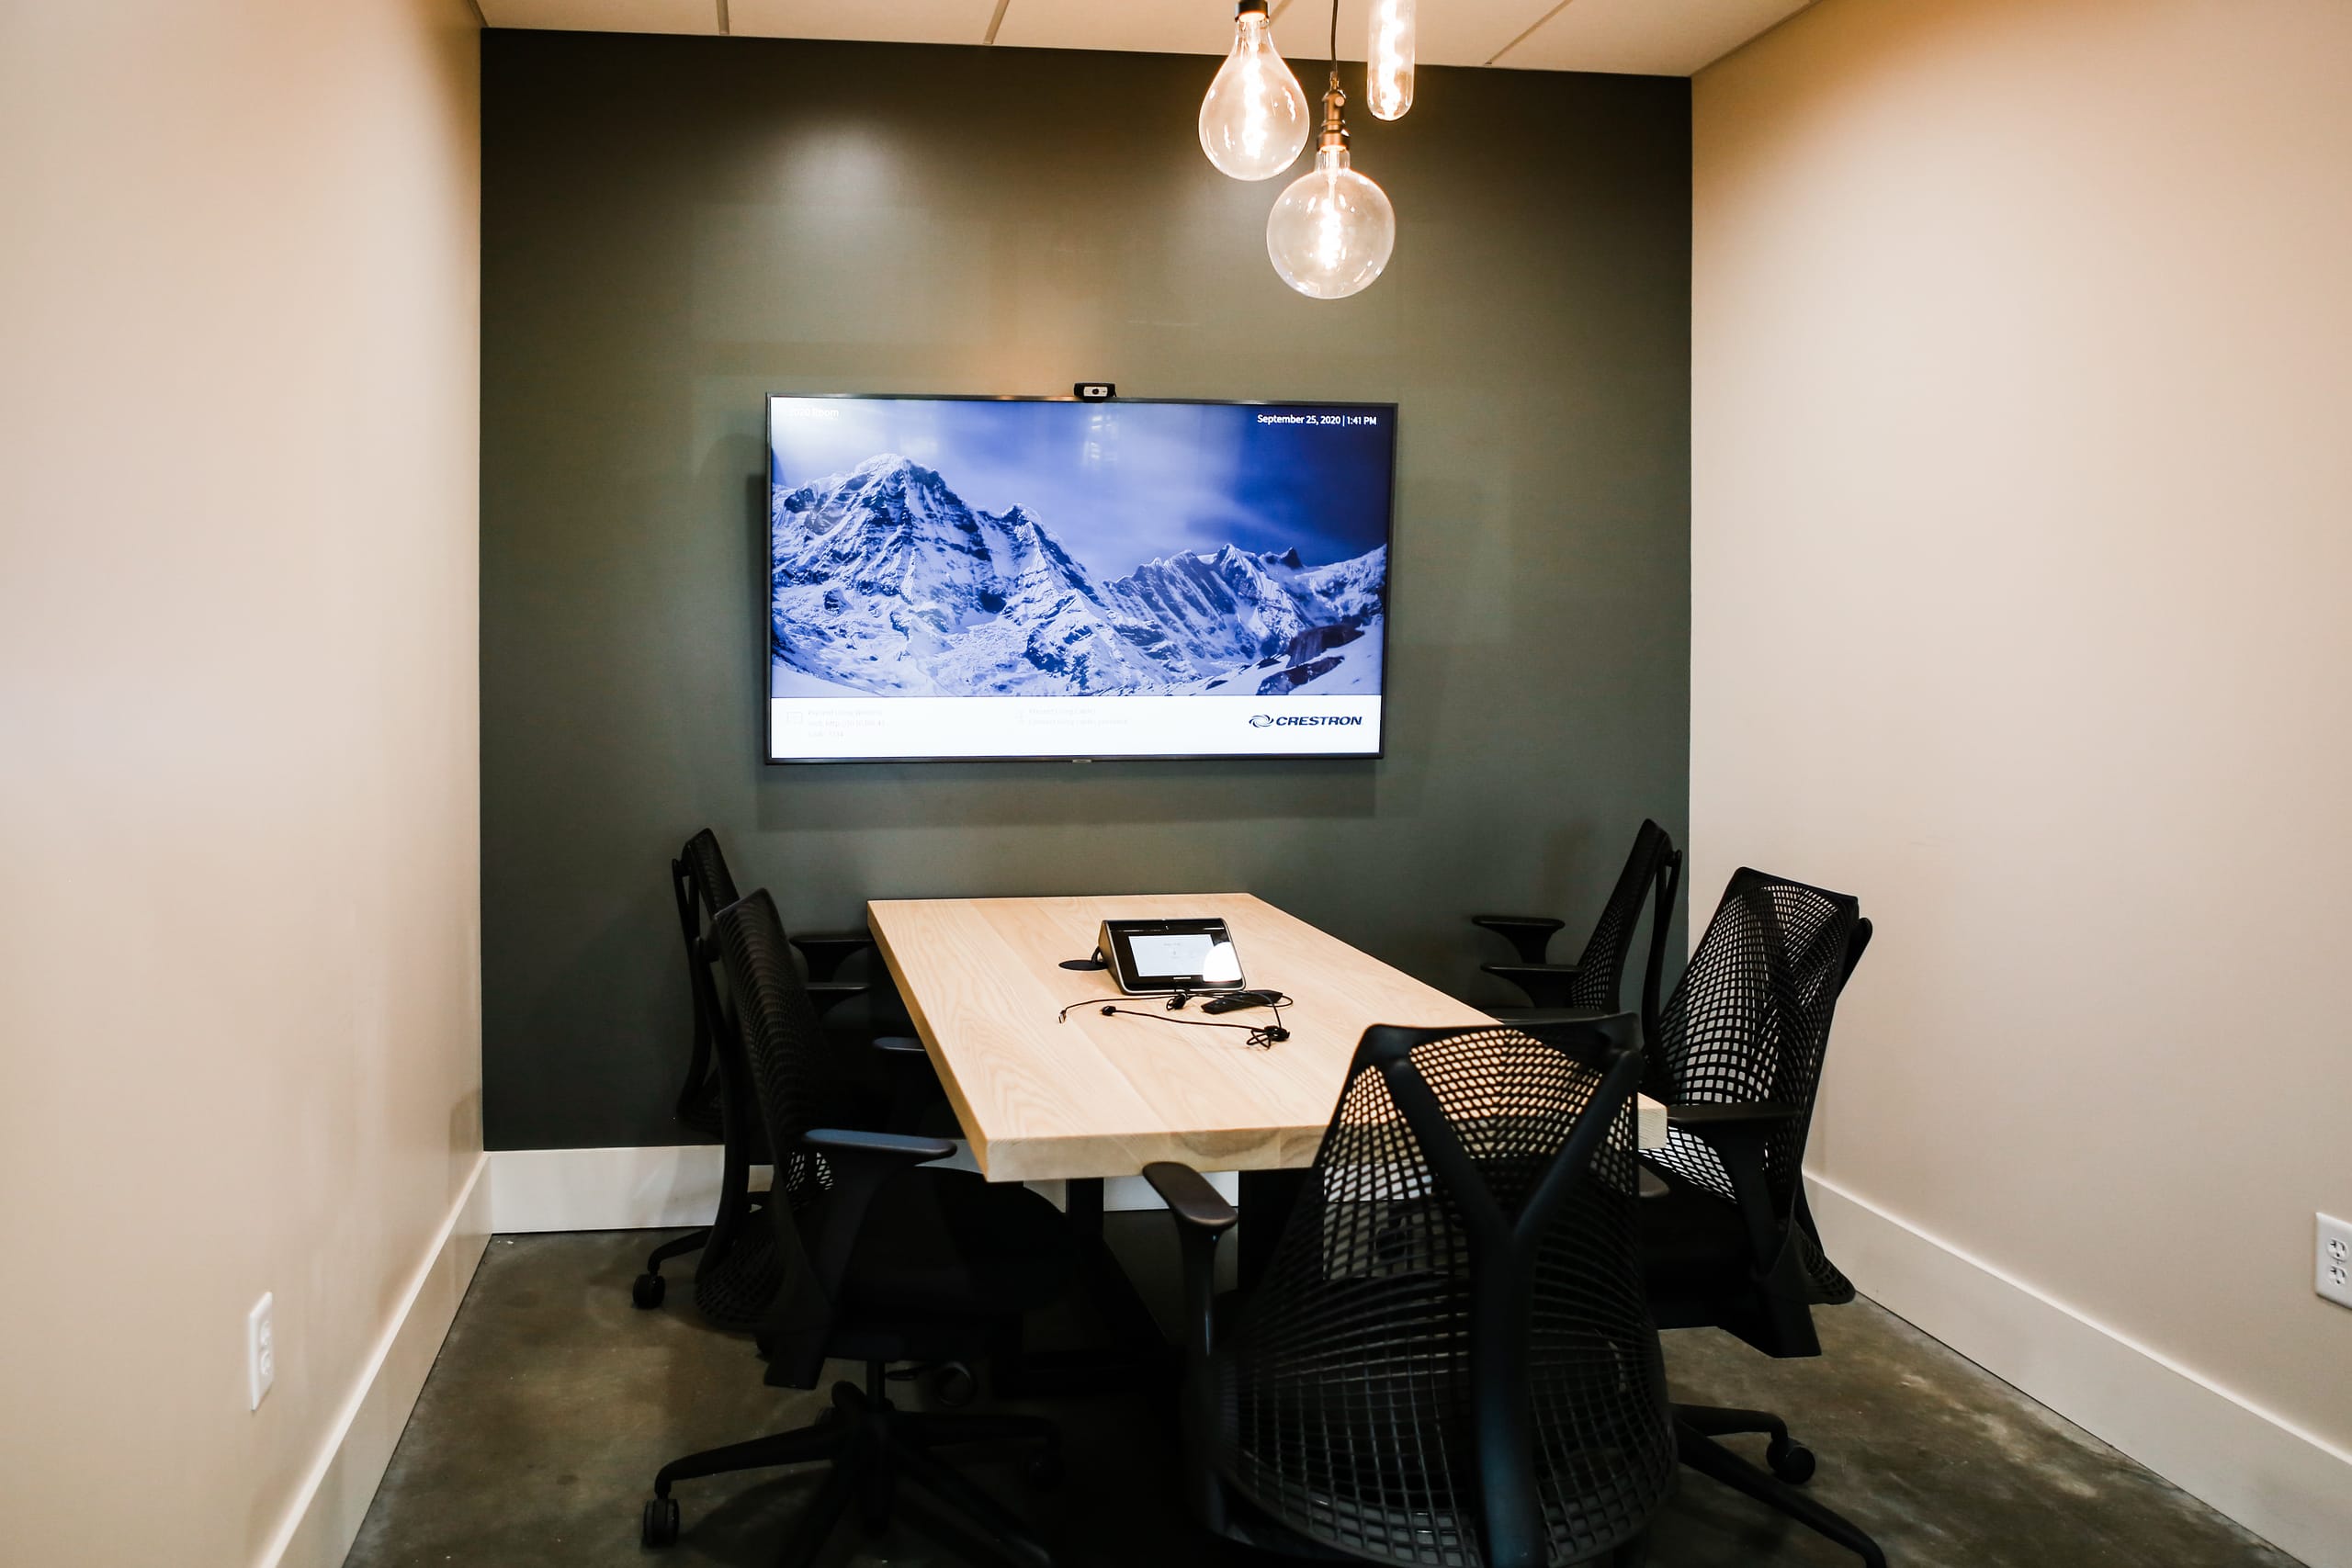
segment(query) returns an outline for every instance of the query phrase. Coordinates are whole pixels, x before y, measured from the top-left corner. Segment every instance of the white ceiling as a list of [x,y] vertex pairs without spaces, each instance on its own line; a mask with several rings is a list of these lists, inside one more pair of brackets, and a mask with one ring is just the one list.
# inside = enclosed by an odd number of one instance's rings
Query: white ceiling
[[[1222,54],[1231,36],[1232,0],[476,0],[488,26],[510,28],[826,39]],[[1435,64],[1679,75],[1691,74],[1809,4],[1813,0],[1419,0],[1419,59]],[[1330,16],[1326,0],[1272,0],[1277,43],[1294,62],[1322,55]],[[1340,0],[1340,53],[1346,58],[1363,58],[1368,0]]]

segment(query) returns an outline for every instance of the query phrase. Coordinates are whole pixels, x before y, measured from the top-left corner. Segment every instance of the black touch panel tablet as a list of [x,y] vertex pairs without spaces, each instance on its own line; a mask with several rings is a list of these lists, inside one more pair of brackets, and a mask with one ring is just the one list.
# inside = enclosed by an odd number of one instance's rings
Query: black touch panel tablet
[[1238,953],[1224,920],[1216,919],[1104,920],[1098,938],[1098,949],[1123,991],[1130,994],[1180,990],[1209,991],[1242,988],[1245,983]]

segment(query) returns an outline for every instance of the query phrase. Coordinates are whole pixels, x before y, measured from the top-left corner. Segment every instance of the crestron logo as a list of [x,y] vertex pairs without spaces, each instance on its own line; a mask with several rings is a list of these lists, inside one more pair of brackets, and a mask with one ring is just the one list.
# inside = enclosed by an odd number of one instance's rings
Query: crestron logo
[[1277,716],[1260,714],[1251,716],[1248,722],[1253,729],[1272,727],[1315,726],[1361,727],[1363,720],[1362,715],[1323,715]]

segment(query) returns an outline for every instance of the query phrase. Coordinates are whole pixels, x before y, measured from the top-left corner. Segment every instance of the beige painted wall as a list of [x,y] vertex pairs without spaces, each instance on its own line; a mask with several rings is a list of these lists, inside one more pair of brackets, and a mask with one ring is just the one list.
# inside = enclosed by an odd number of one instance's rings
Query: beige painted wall
[[[92,1568],[248,1564],[268,1551],[479,1158],[477,717],[478,96],[474,15],[461,0],[112,0],[0,6],[0,1467],[11,1501],[0,1559]],[[257,1414],[244,1404],[243,1317],[265,1290],[277,1293],[277,1385]]]
[[1699,77],[1695,92],[1692,930],[1736,863],[1751,863],[1858,893],[1879,932],[1841,1017],[1812,1160],[1832,1181],[2314,1436],[2352,1448],[2352,1314],[2312,1294],[2313,1211],[2352,1215],[2352,1026],[2345,1010],[2345,892],[2352,878],[2352,5],[2322,0],[1826,0]]

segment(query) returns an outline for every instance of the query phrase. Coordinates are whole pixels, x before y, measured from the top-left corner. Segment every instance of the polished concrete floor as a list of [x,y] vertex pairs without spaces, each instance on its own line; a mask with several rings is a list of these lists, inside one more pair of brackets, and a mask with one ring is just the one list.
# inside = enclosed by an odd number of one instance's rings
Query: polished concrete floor
[[[750,1344],[692,1321],[689,1259],[672,1267],[671,1306],[648,1314],[632,1309],[628,1288],[656,1233],[590,1233],[494,1238],[368,1515],[345,1568],[550,1564],[753,1568],[772,1562],[788,1518],[816,1483],[806,1471],[684,1483],[684,1538],[658,1558],[638,1546],[638,1514],[654,1472],[669,1457],[807,1422],[821,1396],[765,1388]],[[1820,1459],[1811,1493],[1874,1533],[1895,1568],[2291,1568],[2293,1561],[1872,1304],[1821,1312],[1822,1359],[1777,1364],[1713,1332],[1667,1335],[1668,1365],[1677,1398],[1778,1410]],[[1190,1529],[1175,1490],[1171,1422],[1154,1396],[1133,1391],[1026,1405],[1063,1423],[1068,1479],[1049,1493],[1027,1487],[1012,1455],[971,1464],[970,1473],[1037,1523],[1064,1564],[1129,1568],[1274,1562],[1213,1544]],[[1655,1568],[1848,1568],[1858,1560],[1712,1482],[1686,1473],[1652,1540]],[[920,1529],[910,1501],[888,1532],[869,1540],[849,1520],[832,1540],[828,1563],[943,1564],[989,1561],[951,1546],[952,1520]],[[1112,1244],[1158,1305],[1174,1267],[1163,1215],[1111,1215]]]

